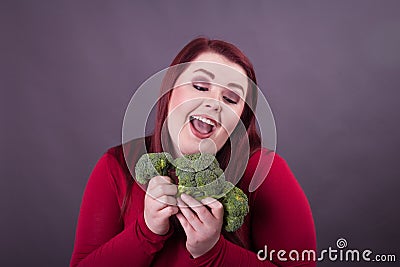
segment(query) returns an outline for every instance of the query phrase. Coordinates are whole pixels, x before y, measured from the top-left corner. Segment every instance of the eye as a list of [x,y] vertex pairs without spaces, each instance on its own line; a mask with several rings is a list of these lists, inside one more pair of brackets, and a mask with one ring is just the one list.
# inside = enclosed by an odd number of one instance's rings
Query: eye
[[233,91],[227,90],[226,90],[224,94],[223,98],[227,103],[232,104],[236,104],[240,101],[240,97],[235,93]]
[[193,86],[196,90],[203,91],[208,91],[208,88],[203,86],[201,86],[197,84],[193,84]]
[[232,104],[237,104],[237,102],[233,100],[228,97],[224,96],[223,99],[229,103]]

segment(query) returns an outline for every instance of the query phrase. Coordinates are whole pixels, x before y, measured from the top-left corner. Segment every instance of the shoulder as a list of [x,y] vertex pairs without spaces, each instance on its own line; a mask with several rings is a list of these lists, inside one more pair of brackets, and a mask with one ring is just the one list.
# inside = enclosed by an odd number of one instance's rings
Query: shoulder
[[[253,207],[258,205],[258,206],[262,207],[259,211],[263,209],[273,210],[277,211],[282,210],[292,211],[293,214],[300,213],[300,209],[306,217],[311,213],[308,200],[300,184],[289,167],[285,159],[281,156],[274,152],[266,153],[266,151],[258,151],[256,155],[255,153],[250,160],[252,168],[249,171],[251,179],[248,189],[250,202]],[[272,154],[273,153],[273,158],[271,163]]]
[[122,145],[118,145],[107,149],[108,150],[104,153],[103,157],[106,162],[110,165],[118,165],[123,166],[125,162],[124,157],[124,155]]
[[247,166],[242,179],[239,186],[248,193],[251,193],[262,187],[264,187],[268,184],[279,183],[297,183],[297,182],[285,159],[280,155],[274,151],[266,148],[261,148],[254,152],[249,158]]
[[146,148],[146,143],[145,138],[137,138],[139,139],[134,139],[126,143],[115,146],[108,149],[104,155],[104,157],[108,159],[109,163],[113,165],[117,164],[126,174],[130,174],[130,172],[136,163],[137,159],[143,154],[147,153]]
[[123,163],[124,163],[122,150],[121,145],[117,145],[119,146],[112,147],[106,150],[106,152],[102,154],[102,155],[98,161],[93,172],[96,172],[97,169],[105,174],[111,174],[115,173],[115,170],[123,167]]
[[88,186],[94,188],[104,188],[108,187],[115,191],[120,192],[122,187],[124,187],[125,173],[123,165],[123,161],[121,161],[121,155],[120,151],[122,146],[114,146],[116,147],[109,148],[100,158],[97,162],[91,174],[88,182]]
[[278,201],[285,203],[292,203],[296,202],[299,206],[301,202],[305,206],[309,205],[307,199],[301,186],[291,170],[285,159],[276,152],[261,151],[254,155],[249,162],[251,162],[253,168],[250,170],[252,174],[248,189],[252,199],[260,199],[267,200],[271,203]]
[[266,148],[262,148],[257,150],[249,157],[249,163],[248,165],[249,171],[253,171],[257,168],[261,168],[261,166],[264,171],[264,174],[268,174],[265,172],[273,171],[275,172],[284,169],[288,168],[288,166],[286,160],[280,155],[276,152],[272,150]]
[[130,185],[134,181],[127,163],[124,150],[124,144],[121,144],[110,148],[105,151],[98,161],[91,174],[86,188],[91,192],[98,192],[96,194],[107,195],[107,192],[117,197],[120,207],[124,201],[124,197]]

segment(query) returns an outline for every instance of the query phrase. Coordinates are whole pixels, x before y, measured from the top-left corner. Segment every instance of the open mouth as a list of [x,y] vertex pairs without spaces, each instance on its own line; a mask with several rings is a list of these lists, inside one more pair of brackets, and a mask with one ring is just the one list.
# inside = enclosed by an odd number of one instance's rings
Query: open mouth
[[211,136],[215,130],[217,126],[217,122],[214,120],[210,118],[204,117],[206,116],[197,115],[194,115],[190,116],[190,127],[193,134],[197,137],[202,139],[207,138]]

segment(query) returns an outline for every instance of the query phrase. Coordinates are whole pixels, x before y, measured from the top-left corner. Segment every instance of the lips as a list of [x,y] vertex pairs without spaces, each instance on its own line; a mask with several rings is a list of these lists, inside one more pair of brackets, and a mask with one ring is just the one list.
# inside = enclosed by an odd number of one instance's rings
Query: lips
[[218,123],[213,119],[207,116],[203,115],[193,115],[191,116],[190,117],[190,128],[193,134],[197,137],[201,139],[207,138],[211,136],[215,131],[215,130],[218,125]]

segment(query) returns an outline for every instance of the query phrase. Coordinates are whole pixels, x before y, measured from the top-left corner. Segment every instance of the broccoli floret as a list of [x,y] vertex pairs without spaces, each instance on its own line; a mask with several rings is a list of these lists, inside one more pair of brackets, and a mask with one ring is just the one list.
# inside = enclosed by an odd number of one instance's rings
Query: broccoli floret
[[234,232],[243,224],[244,220],[244,216],[237,217],[229,216],[224,216],[224,229],[228,232]]
[[243,224],[244,218],[247,214],[249,212],[248,199],[246,195],[241,189],[237,187],[233,187],[221,200],[221,202],[224,207],[224,220],[225,230],[229,232],[235,231]]
[[202,153],[198,153],[194,154],[186,155],[185,156],[177,158],[173,163],[175,167],[176,168],[185,171],[191,171],[198,172],[207,169],[213,170],[216,169],[220,169],[219,164],[214,155],[210,154]]
[[141,184],[146,184],[149,180],[155,176],[161,175],[163,176],[168,174],[168,171],[171,167],[171,163],[173,160],[171,155],[166,152],[161,153],[150,153],[142,155],[136,164],[135,169],[135,177],[137,181]]
[[185,193],[199,200],[208,197],[212,197],[217,198],[223,195],[224,184],[225,180],[222,169],[218,166],[220,165],[214,156],[210,154],[197,153],[178,158],[173,163],[176,169],[176,174],[178,177],[178,195]]

